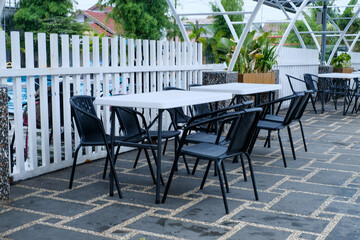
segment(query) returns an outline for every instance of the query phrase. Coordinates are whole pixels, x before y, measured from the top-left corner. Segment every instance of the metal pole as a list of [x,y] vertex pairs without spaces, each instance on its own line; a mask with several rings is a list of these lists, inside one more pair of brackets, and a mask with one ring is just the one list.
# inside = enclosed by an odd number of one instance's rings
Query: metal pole
[[190,43],[190,40],[188,36],[185,28],[175,8],[171,2],[170,0],[166,0],[166,2],[167,2],[170,9],[178,25],[183,37],[185,42]]
[[290,23],[287,28],[279,44],[279,45],[276,50],[275,55],[278,55],[286,40],[287,39],[290,32],[295,24],[295,23],[301,14],[303,10],[309,1],[310,0],[304,0],[300,6],[297,10],[296,14],[295,15]]
[[325,66],[326,64],[325,56],[326,52],[326,35],[327,17],[327,1],[324,1],[323,4],[322,21],[322,28],[323,34],[322,32],[321,50],[321,63],[320,61],[321,66]]
[[256,16],[262,5],[265,0],[259,0],[254,10],[249,19],[247,24],[246,24],[240,37],[230,62],[228,69],[229,72],[233,71],[236,61],[238,57],[243,44],[253,22]]
[[[235,42],[239,42],[237,41],[239,40],[237,34],[229,17],[227,14],[224,14],[223,16],[228,26],[233,37]],[[220,1],[221,0],[217,0],[215,1],[217,5],[220,10],[220,12],[225,13],[226,11]]]

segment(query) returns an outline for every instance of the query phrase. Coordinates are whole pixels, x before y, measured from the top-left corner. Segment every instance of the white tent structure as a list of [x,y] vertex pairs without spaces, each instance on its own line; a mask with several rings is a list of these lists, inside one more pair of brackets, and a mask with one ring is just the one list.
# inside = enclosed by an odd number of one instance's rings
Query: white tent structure
[[[265,5],[276,8],[284,14],[285,20],[279,21],[271,21],[273,23],[289,22],[286,30],[281,39],[276,51],[277,55],[279,53],[291,31],[293,29],[298,38],[302,48],[306,48],[301,35],[304,34],[310,34],[313,39],[318,50],[321,56],[321,65],[329,65],[337,50],[341,42],[344,41],[349,53],[352,51],[360,36],[360,31],[356,34],[349,34],[347,33],[350,27],[358,17],[360,12],[360,5],[344,5],[328,6],[327,4],[328,0],[322,0],[318,1],[312,0],[252,0],[257,2],[254,8],[249,11],[227,12],[222,5],[220,0],[214,0],[221,12],[215,12],[201,13],[197,12],[189,13],[178,13],[171,0],[166,0],[186,42],[190,42],[183,24],[181,20],[181,16],[201,15],[223,15],[235,41],[237,42],[237,46],[231,60],[227,71],[232,71],[241,48],[248,32],[255,21],[254,21],[262,5]],[[349,7],[353,9],[354,17],[344,18],[349,20],[345,28],[341,30],[335,21],[327,13],[327,9],[335,7],[342,9]],[[321,15],[322,31],[313,31],[307,22],[302,13],[310,8],[318,8]],[[337,37],[337,41],[333,49],[327,62],[325,62],[325,55],[326,37]],[[229,15],[238,15],[240,14],[249,16],[246,22],[231,22]],[[309,31],[304,32],[299,32],[295,25],[296,20],[302,20]],[[244,30],[240,36],[237,35],[234,29],[234,24],[245,24]],[[327,23],[330,23],[338,30],[334,31],[327,31],[326,27]],[[316,34],[321,34],[321,46],[318,41]],[[335,0],[335,4],[345,2],[342,0]],[[323,2],[322,6],[317,3],[319,2]],[[261,23],[265,23],[270,21],[259,22]]]

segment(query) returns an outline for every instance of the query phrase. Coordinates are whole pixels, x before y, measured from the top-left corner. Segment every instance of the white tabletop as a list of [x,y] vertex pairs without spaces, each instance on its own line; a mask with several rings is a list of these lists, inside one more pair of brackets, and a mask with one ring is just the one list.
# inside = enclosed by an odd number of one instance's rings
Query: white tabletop
[[359,72],[355,72],[353,73],[328,73],[318,74],[317,76],[320,78],[338,78],[347,79],[358,78],[360,77],[360,73]]
[[260,93],[279,90],[283,87],[279,84],[266,84],[244,83],[227,83],[225,84],[205,85],[201,86],[197,86],[191,87],[190,91],[209,92],[225,92],[230,93],[234,95],[247,95]]
[[111,106],[134,107],[146,108],[161,109],[167,109],[191,105],[227,100],[232,98],[232,94],[219,92],[217,93],[186,91],[173,90],[169,91],[165,91],[146,93],[126,95],[111,96],[105,97],[99,97],[95,99],[94,104],[99,105]]

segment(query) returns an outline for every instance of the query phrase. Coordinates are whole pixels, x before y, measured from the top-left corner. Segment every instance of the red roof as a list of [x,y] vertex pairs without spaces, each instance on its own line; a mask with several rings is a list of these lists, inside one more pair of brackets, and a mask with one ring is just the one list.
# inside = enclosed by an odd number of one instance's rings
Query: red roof
[[[107,17],[107,13],[103,12],[85,11],[82,12],[89,17],[94,19],[98,21],[101,24],[97,24],[101,26],[102,23],[107,28],[108,28],[114,33],[116,32],[115,27],[115,23],[113,19]],[[93,22],[97,23],[96,21]]]
[[113,35],[111,33],[107,31],[103,28],[95,23],[89,23],[89,25],[92,29],[100,34],[103,34],[101,33],[106,32],[105,34],[110,37]]

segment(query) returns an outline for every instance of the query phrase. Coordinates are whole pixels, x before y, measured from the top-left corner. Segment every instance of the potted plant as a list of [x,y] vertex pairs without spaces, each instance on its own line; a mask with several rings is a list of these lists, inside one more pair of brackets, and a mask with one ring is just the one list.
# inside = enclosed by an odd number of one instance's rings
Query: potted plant
[[341,53],[340,55],[332,59],[331,63],[333,67],[333,72],[350,73],[352,73],[354,70],[355,69],[351,67],[351,57],[349,54],[345,53]]
[[276,39],[269,38],[269,33],[267,32],[258,37],[255,37],[255,31],[248,34],[240,51],[240,55],[238,61],[239,82],[248,83],[262,83],[275,84],[275,74],[272,68],[277,62],[275,52],[276,45],[274,43]]

